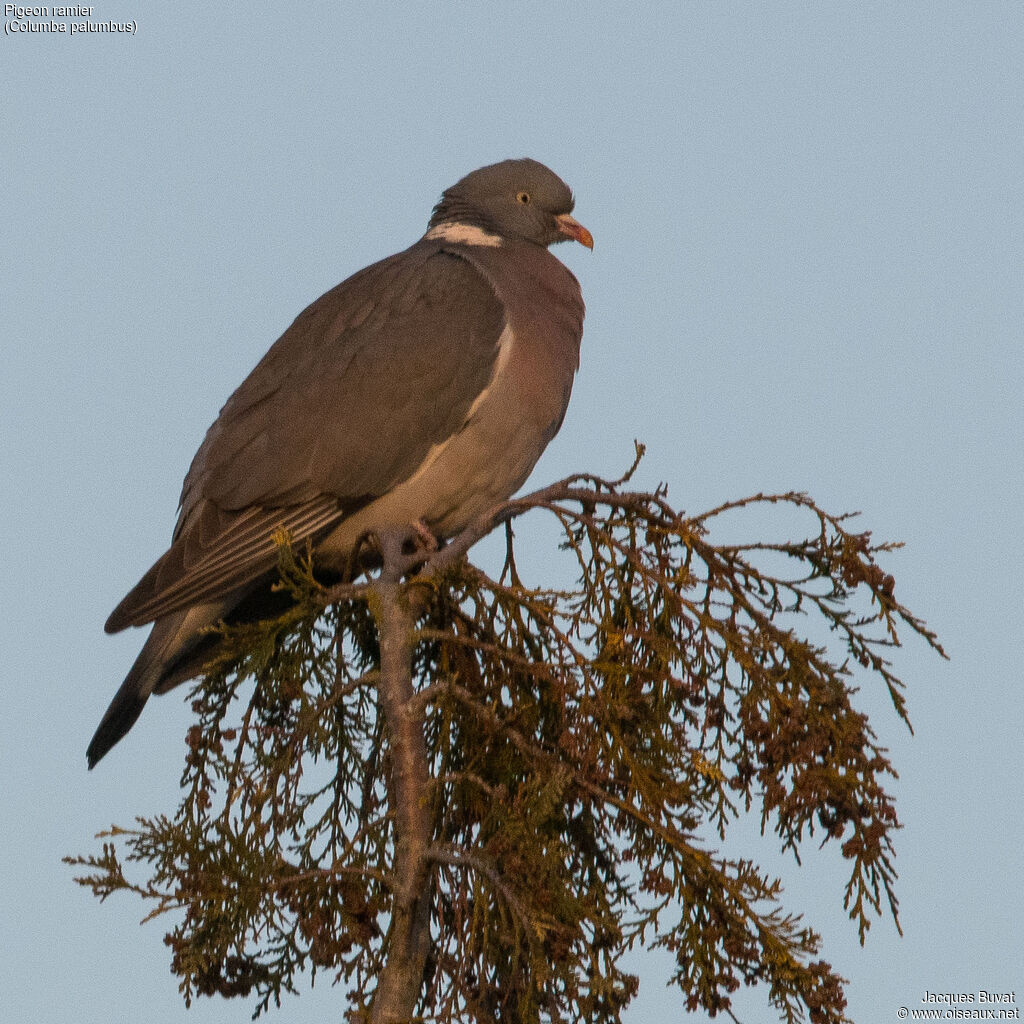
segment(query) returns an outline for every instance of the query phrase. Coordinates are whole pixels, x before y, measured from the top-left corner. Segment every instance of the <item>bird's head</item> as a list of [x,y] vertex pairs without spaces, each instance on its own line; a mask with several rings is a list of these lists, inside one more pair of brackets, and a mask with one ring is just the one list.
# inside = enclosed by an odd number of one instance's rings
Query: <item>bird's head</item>
[[445,191],[434,209],[427,233],[444,237],[449,229],[454,237],[456,226],[475,229],[500,238],[524,240],[545,246],[564,240],[575,240],[592,249],[593,239],[589,231],[570,215],[575,205],[571,190],[553,171],[535,160],[525,158],[507,160],[475,170]]

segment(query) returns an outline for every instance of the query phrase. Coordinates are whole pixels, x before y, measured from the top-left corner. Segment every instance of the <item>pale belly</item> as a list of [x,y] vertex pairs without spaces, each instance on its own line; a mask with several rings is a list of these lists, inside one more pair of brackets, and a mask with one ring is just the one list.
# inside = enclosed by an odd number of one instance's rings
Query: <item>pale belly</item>
[[553,434],[555,423],[538,422],[534,409],[524,407],[524,395],[507,374],[514,338],[506,331],[502,353],[492,382],[471,409],[464,427],[446,442],[433,448],[413,476],[345,520],[317,546],[318,559],[327,566],[346,558],[359,539],[367,533],[407,528],[418,522],[426,525],[437,538],[450,538],[488,510],[511,496],[521,487]]

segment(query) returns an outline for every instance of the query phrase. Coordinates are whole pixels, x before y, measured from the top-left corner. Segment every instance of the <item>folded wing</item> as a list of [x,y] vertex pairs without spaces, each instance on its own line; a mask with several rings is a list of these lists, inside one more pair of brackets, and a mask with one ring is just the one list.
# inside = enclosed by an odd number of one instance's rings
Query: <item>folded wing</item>
[[315,542],[345,517],[412,476],[431,450],[461,429],[474,402],[492,377],[505,318],[503,306],[478,270],[436,243],[424,241],[351,277],[308,307],[278,340],[224,406],[197,453],[185,479],[172,546],[115,609],[105,627],[111,633],[182,609],[238,593],[273,570],[277,557],[274,533],[286,529],[294,543]]

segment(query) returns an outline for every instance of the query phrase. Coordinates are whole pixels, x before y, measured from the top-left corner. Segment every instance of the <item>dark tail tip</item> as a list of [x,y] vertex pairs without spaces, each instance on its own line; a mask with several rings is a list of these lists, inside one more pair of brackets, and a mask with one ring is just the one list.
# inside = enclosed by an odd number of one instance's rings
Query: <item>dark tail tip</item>
[[138,719],[147,700],[147,696],[141,696],[136,692],[125,693],[122,689],[116,696],[106,712],[87,749],[88,766],[90,770],[99,762],[120,739],[124,737]]

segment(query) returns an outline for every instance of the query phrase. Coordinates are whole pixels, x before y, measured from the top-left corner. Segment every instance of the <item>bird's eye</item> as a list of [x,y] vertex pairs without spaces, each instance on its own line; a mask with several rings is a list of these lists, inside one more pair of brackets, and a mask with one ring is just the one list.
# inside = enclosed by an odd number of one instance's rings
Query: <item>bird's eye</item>
[[520,191],[516,197],[517,201],[522,204],[529,204],[531,200],[530,194],[525,191]]

